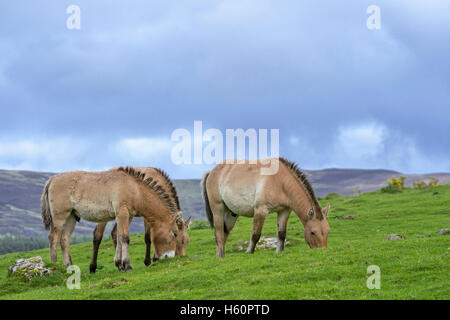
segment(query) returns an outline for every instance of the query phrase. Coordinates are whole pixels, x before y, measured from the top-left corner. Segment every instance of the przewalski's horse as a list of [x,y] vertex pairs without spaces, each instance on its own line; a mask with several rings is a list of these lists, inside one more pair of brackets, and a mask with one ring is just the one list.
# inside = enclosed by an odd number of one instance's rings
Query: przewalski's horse
[[51,262],[57,262],[57,246],[60,241],[64,264],[72,265],[69,248],[71,235],[77,220],[82,219],[93,222],[107,222],[115,219],[117,223],[118,239],[114,261],[119,270],[131,270],[129,251],[129,223],[134,216],[142,216],[150,225],[152,241],[155,248],[155,257],[161,259],[175,256],[176,240],[178,231],[177,220],[183,218],[178,214],[165,189],[150,178],[145,179],[145,174],[129,167],[122,167],[115,171],[97,172],[84,172],[80,171],[63,173],[51,177],[47,182],[41,200],[43,221],[46,229],[50,230],[49,237]]
[[[326,247],[328,234],[330,229],[326,219],[330,206],[322,209],[317,200],[313,190],[304,173],[298,168],[296,164],[281,157],[250,162],[246,160],[226,160],[205,174],[202,183],[203,196],[206,208],[206,214],[210,223],[211,227],[215,229],[215,234],[218,257],[223,257],[225,252],[225,242],[236,221],[239,216],[253,217],[253,228],[250,243],[246,253],[253,253],[256,245],[260,238],[262,228],[267,214],[277,212],[278,241],[277,252],[283,251],[286,235],[287,222],[291,211],[295,212],[300,219],[304,226],[304,236],[306,241],[311,248]],[[261,175],[261,168],[271,161],[279,161],[278,171],[272,175]]]
[[[136,170],[145,174],[145,179],[150,178],[150,177],[159,185],[165,189],[175,207],[178,214],[182,216],[182,213],[176,188],[167,174],[162,169],[147,167],[132,167]],[[191,218],[190,216],[185,222],[180,219],[177,220],[178,234],[175,255],[185,255],[187,245],[189,242],[189,237],[187,232]],[[97,225],[93,233],[93,253],[90,265],[90,272],[95,273],[97,266],[97,259],[99,247],[101,243],[107,222],[99,222]],[[150,224],[144,219],[145,240],[146,248],[144,263],[147,266],[151,264],[151,237]],[[115,223],[111,233],[115,249],[117,245],[117,223]],[[118,167],[109,170],[117,170],[120,168]]]

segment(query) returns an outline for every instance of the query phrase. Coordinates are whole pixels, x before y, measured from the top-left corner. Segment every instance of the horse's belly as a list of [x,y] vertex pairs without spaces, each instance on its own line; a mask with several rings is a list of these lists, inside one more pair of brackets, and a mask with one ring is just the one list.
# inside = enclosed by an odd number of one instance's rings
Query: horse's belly
[[246,190],[237,188],[233,190],[225,188],[222,193],[222,199],[231,212],[240,216],[253,217],[254,214],[255,194],[253,190]]
[[109,221],[115,219],[115,214],[113,210],[107,206],[93,203],[88,204],[78,205],[75,208],[76,214],[81,218],[88,221],[95,222],[102,222]]

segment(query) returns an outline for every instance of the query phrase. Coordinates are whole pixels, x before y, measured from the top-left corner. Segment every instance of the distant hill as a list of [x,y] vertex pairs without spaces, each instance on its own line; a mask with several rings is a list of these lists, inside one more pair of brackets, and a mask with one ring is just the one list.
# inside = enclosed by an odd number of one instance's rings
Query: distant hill
[[[30,237],[46,236],[47,233],[43,227],[40,210],[40,198],[44,184],[53,173],[22,171],[0,170],[0,236],[8,235]],[[399,172],[387,170],[332,169],[322,170],[305,170],[318,196],[323,196],[333,192],[343,195],[351,195],[357,186],[361,192],[377,190],[386,184],[386,179],[394,175],[399,176]],[[203,201],[200,192],[200,179],[195,179],[174,180],[179,193],[181,205],[185,218],[192,216],[194,220],[205,220]],[[438,178],[440,182],[446,184],[450,183],[450,173],[435,173],[434,174],[406,175],[406,185],[411,186],[414,181],[426,180],[431,176]],[[83,221],[77,224],[75,231],[77,235],[91,234],[95,224]],[[131,225],[131,232],[143,232],[142,218],[137,218]],[[112,228],[111,222],[108,229]]]

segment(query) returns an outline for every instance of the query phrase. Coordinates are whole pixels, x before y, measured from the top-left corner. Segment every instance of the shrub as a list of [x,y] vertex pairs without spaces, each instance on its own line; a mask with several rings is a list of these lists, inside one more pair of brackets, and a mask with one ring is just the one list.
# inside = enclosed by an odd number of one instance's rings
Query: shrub
[[406,178],[404,176],[400,176],[397,178],[394,176],[391,177],[393,178],[387,179],[388,185],[382,188],[381,187],[381,192],[388,193],[393,193],[402,192],[404,188],[404,182]]
[[424,189],[428,187],[426,182],[423,181],[423,180],[419,180],[421,181],[413,182],[413,187],[417,189]]
[[421,180],[416,182],[413,182],[413,187],[417,189],[425,189],[429,187],[434,187],[438,185],[439,184],[439,180],[433,176],[429,178],[429,180],[428,185],[425,181]]
[[324,197],[324,199],[329,200],[335,199],[341,197],[341,195],[335,192],[332,192],[328,194]]
[[190,226],[189,228],[193,230],[204,229],[209,229],[210,227],[210,226],[209,222],[205,221],[194,221]]

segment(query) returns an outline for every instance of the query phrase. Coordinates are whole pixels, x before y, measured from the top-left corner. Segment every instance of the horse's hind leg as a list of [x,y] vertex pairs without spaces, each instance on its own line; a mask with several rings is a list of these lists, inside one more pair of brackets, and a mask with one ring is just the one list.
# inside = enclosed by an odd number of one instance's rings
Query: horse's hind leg
[[49,242],[50,254],[51,262],[57,262],[57,252],[58,244],[60,240],[64,225],[67,219],[70,215],[70,211],[58,213],[53,208],[52,213],[52,224],[50,232],[48,238],[49,238]]
[[225,231],[225,222],[226,208],[223,202],[218,203],[216,202],[210,202],[210,208],[213,213],[214,225],[216,243],[217,253],[218,258],[224,257],[225,253],[225,244],[226,240]]
[[266,208],[264,207],[259,207],[255,209],[253,221],[253,226],[251,238],[249,245],[247,249],[246,253],[253,253],[255,249],[256,245],[260,238],[265,219],[268,213]]
[[148,266],[151,264],[151,257],[150,259],[151,253],[151,239],[150,224],[146,221],[148,220],[144,219],[145,237],[146,250],[144,262],[145,265]]
[[72,265],[72,262],[70,254],[70,239],[76,224],[76,220],[74,216],[70,215],[66,221],[63,227],[61,238],[60,240],[63,259],[64,265],[68,266]]
[[93,232],[93,252],[91,261],[90,266],[90,273],[94,273],[96,272],[97,264],[98,251],[102,240],[103,234],[107,224],[107,222],[101,222],[96,225],[96,227]]
[[277,221],[278,241],[276,252],[281,252],[283,251],[285,246],[286,232],[287,224],[290,213],[290,209],[285,209],[287,210],[280,211],[278,212]]
[[226,211],[224,217],[224,241],[226,242],[228,237],[236,222],[238,217],[237,215],[233,213],[226,207]]

